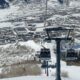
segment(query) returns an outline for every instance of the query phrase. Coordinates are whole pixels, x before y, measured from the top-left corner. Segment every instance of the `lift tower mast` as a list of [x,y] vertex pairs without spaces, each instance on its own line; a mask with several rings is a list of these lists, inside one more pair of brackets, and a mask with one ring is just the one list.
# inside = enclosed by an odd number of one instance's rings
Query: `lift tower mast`
[[50,37],[50,34],[49,33],[52,31],[57,31],[61,30],[62,32],[65,31],[69,30],[69,32],[74,29],[67,29],[59,27],[57,28],[47,28],[45,29],[48,33],[48,38],[45,38],[45,40],[55,40],[56,42],[56,62],[57,60],[56,65],[56,80],[61,80],[60,73],[61,75],[60,67],[61,69],[60,60],[60,44],[62,40],[71,40],[72,38],[68,36],[66,37],[52,37],[54,38]]

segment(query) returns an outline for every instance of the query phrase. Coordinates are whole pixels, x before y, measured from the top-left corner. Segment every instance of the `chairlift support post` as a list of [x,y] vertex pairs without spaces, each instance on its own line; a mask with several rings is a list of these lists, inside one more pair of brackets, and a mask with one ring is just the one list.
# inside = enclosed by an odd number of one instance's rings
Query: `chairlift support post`
[[61,80],[60,73],[60,66],[61,68],[60,63],[60,44],[61,40],[56,40],[56,45],[57,43],[56,47],[57,51],[56,58],[57,63],[56,64],[56,71],[57,69],[56,73],[57,77],[56,75],[56,80]]
[[49,64],[48,66],[48,61],[44,60],[42,66],[43,68],[44,66],[45,71],[45,75],[46,73],[48,77],[49,75],[48,68]]
[[49,76],[48,67],[48,61],[46,61],[47,66],[46,70],[47,68],[47,76]]
[[[44,39],[47,40],[55,40],[56,42],[56,53],[57,51],[56,56],[56,61],[57,59],[56,66],[56,80],[61,80],[61,75],[60,77],[61,72],[60,67],[61,69],[60,60],[60,42],[63,40],[71,40],[72,38],[68,36],[65,38],[66,37],[62,38],[61,37],[59,38],[51,38],[48,36],[49,37]],[[45,30],[49,33],[51,31],[57,31],[62,30],[60,31],[69,30],[69,31],[73,29],[66,29],[62,28],[58,27],[60,28],[46,28]]]

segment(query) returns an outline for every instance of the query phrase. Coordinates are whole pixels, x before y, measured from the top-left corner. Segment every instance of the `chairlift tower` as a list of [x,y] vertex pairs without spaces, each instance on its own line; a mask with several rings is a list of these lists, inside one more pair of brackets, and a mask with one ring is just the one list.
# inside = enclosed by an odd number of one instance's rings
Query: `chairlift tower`
[[62,40],[71,40],[72,38],[68,36],[66,37],[52,37],[54,38],[50,37],[50,34],[49,33],[52,31],[57,31],[55,32],[59,31],[63,31],[61,32],[66,31],[68,30],[69,32],[73,29],[68,29],[59,27],[57,28],[45,28],[46,32],[48,33],[48,38],[45,38],[45,40],[55,40],[56,42],[56,62],[57,60],[56,65],[56,80],[61,80],[61,78],[60,73],[61,75],[60,67],[61,69],[60,60],[60,44]]

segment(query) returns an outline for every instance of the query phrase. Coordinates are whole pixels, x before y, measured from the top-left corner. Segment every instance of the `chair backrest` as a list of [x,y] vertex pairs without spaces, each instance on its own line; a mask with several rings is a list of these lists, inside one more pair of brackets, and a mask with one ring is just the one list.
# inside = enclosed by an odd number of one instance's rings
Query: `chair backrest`
[[51,57],[50,49],[47,49],[43,48],[42,50],[41,48],[40,54],[40,58],[46,59],[50,59]]
[[69,61],[77,60],[78,56],[77,52],[73,49],[68,49],[70,50],[67,50],[66,60],[71,60]]

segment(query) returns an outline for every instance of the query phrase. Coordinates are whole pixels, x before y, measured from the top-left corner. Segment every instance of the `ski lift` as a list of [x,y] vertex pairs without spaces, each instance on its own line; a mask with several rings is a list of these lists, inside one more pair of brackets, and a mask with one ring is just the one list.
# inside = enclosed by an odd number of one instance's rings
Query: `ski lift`
[[68,51],[67,49],[66,61],[76,61],[78,59],[78,55],[76,51],[73,49],[69,49]]
[[46,48],[42,48],[40,52],[40,59],[43,60],[50,60],[51,56],[50,49]]

